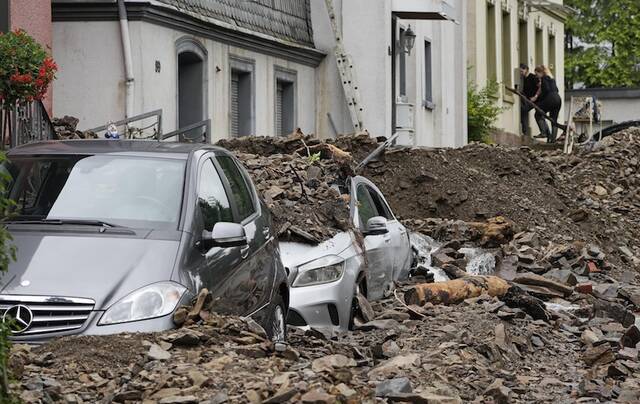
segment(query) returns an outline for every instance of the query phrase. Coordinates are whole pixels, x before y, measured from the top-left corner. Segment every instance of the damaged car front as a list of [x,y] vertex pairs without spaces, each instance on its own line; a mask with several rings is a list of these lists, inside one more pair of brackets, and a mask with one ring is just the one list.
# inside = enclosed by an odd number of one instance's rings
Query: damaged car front
[[370,181],[363,177],[348,178],[346,190],[349,195],[352,230],[338,233],[332,238],[317,245],[288,241],[280,241],[282,262],[289,271],[291,295],[288,323],[295,326],[327,327],[342,331],[353,328],[355,315],[359,304],[359,299],[378,300],[391,293],[397,280],[407,278],[413,257],[407,229],[396,219],[379,189]]
[[161,331],[174,328],[174,312],[205,288],[211,293],[211,310],[224,314],[251,317],[259,323],[274,340],[285,340],[288,295],[286,276],[271,229],[271,217],[243,169],[227,151],[212,146],[172,142],[83,140],[38,143],[16,148],[8,153],[9,160],[2,168],[11,180],[7,195],[15,202],[15,214],[4,221],[13,239],[18,254],[0,285],[0,321],[12,322],[12,340],[38,344],[54,337],[80,334],[87,335]]

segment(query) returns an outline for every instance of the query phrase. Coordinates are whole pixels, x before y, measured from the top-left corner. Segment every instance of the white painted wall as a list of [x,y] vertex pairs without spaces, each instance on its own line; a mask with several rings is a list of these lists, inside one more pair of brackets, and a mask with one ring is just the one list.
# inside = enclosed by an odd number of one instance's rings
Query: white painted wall
[[[464,43],[466,36],[466,26],[448,21],[411,21],[403,20],[399,23],[407,27],[410,23],[417,35],[416,46],[407,60],[407,88],[410,102],[414,104],[414,119],[416,134],[412,145],[458,147],[466,144],[466,50]],[[352,56],[364,111],[365,128],[374,136],[391,136],[394,131],[392,127],[392,107],[395,96],[392,92],[392,65],[397,57],[389,54],[392,43],[392,4],[388,1],[352,0],[334,0],[335,9],[342,31],[346,52]],[[335,44],[324,0],[311,0],[315,46],[329,54],[317,71],[318,95],[316,132],[322,137],[329,137],[333,135],[327,114],[332,116],[339,133],[349,133],[353,130],[333,52]],[[424,90],[424,38],[432,39],[432,55],[434,71],[432,80],[435,109],[431,110],[423,108]],[[448,1],[459,14],[456,19],[465,21],[461,0]]]
[[54,99],[53,112],[54,116],[70,115],[79,118],[81,128],[95,127],[109,120],[119,119],[124,116],[124,79],[123,54],[119,44],[120,30],[117,22],[76,22],[72,23],[53,23],[53,56],[59,67],[57,78],[53,83]]
[[[333,52],[335,43],[324,0],[311,0],[311,10],[316,47],[327,52],[327,56],[318,68],[314,68],[198,37],[191,37],[207,50],[207,116],[212,119],[214,140],[225,137],[229,132],[229,55],[255,60],[255,135],[273,135],[275,131],[274,113],[275,89],[274,67],[278,66],[297,72],[297,125],[306,133],[314,133],[325,138],[335,135],[330,115],[338,133],[349,133],[353,130]],[[449,21],[401,21],[406,25],[411,24],[419,37],[407,65],[407,86],[414,104],[416,137],[412,145],[457,147],[466,144],[466,49],[464,45],[466,34],[462,0],[448,0],[460,14],[455,18],[464,23],[458,25]],[[86,129],[124,118],[124,76],[120,35],[117,22],[54,22],[54,56],[60,66],[59,78],[55,84],[54,114],[58,116],[69,114],[80,118],[79,129]],[[389,54],[391,43],[392,10],[390,1],[350,0],[335,0],[336,10],[343,28],[344,43],[353,60],[363,106],[365,127],[374,136],[392,136],[392,107],[395,96],[392,92],[392,65],[396,57]],[[145,22],[129,22],[132,45],[135,86],[134,113],[138,114],[157,109],[163,109],[163,129],[165,133],[177,128],[177,64],[176,41],[185,36],[183,32]],[[432,41],[434,110],[423,108],[424,90],[424,38]],[[155,71],[156,61],[162,66],[160,72]]]
[[[54,57],[60,66],[60,72],[55,83],[54,115],[59,116],[66,114],[80,117],[79,129],[86,129],[124,118],[124,74],[119,30],[116,22],[54,22]],[[314,68],[285,60],[233,47],[204,38],[189,36],[203,45],[207,52],[207,115],[212,121],[214,141],[229,136],[229,85],[230,79],[229,54],[255,60],[255,134],[260,135],[274,135],[275,129],[275,65],[297,72],[297,125],[307,134],[315,131],[316,77]],[[177,128],[177,64],[176,41],[186,36],[183,32],[144,22],[129,22],[132,46],[135,86],[134,115],[157,109],[163,109],[163,132],[169,132]],[[155,71],[155,62],[160,61],[161,69],[159,73]]]

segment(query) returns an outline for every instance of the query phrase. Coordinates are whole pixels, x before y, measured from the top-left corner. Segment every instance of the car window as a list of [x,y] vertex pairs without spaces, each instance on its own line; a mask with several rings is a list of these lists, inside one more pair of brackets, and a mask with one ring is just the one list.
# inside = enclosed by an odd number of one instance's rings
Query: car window
[[367,189],[364,185],[359,185],[357,188],[357,193],[358,213],[361,225],[361,229],[365,227],[369,219],[378,215],[376,209],[371,200],[369,193]]
[[388,206],[385,201],[379,193],[374,189],[370,187],[367,187],[369,193],[379,215],[384,217],[388,220],[395,220]]
[[90,156],[69,155],[15,158],[4,166],[12,176],[8,192],[16,202],[15,213],[17,219],[64,219],[101,220],[130,227],[145,228],[174,228],[179,220],[184,180],[185,162],[178,160],[129,156],[94,155]]
[[203,218],[205,229],[211,231],[216,223],[221,222],[233,222],[233,215],[227,195],[219,175],[211,159],[207,159],[204,164],[200,173],[198,189],[198,198],[197,203]]
[[232,194],[236,204],[239,216],[239,220],[241,221],[252,215],[255,211],[253,196],[242,174],[233,159],[227,156],[218,156],[217,159],[229,182]]

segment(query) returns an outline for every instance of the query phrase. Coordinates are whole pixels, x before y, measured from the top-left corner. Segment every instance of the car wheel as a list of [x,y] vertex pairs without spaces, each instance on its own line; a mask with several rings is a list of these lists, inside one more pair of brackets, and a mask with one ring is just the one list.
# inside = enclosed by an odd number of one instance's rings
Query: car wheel
[[286,321],[285,312],[286,310],[284,302],[281,296],[279,294],[274,302],[274,308],[271,314],[270,321],[269,319],[267,333],[273,342],[286,342]]

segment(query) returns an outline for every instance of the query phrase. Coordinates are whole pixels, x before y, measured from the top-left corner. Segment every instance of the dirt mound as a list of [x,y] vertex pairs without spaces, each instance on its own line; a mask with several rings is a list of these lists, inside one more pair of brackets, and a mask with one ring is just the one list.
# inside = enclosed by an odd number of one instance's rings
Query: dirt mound
[[568,191],[566,192],[576,195],[575,202],[581,214],[573,218],[591,224],[593,233],[604,244],[615,250],[625,263],[640,266],[640,246],[638,242],[640,236],[640,128],[632,128],[609,137],[591,146],[580,149],[573,155],[568,156],[553,152],[542,157],[556,167],[559,180]]

